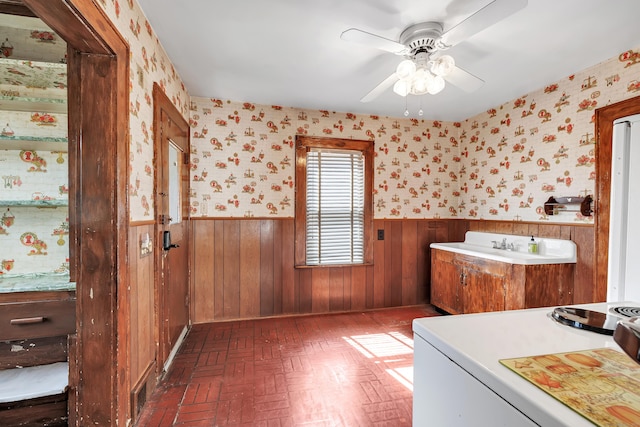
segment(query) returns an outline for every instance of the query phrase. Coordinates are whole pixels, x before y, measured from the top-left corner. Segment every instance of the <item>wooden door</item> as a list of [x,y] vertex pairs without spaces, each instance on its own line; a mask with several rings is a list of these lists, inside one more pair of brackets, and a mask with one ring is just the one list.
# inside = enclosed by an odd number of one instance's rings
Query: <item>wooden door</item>
[[189,322],[189,285],[190,281],[189,248],[190,225],[189,216],[189,138],[188,125],[159,87],[155,84],[154,92],[155,195],[156,211],[156,294],[158,301],[158,339],[159,353],[157,359],[157,368],[163,371],[170,360],[170,355],[186,332]]
[[461,286],[461,271],[453,262],[455,254],[451,252],[433,249],[431,253],[432,260],[431,273],[431,304],[441,309],[453,314],[458,314],[462,312],[462,308],[459,294],[459,290]]

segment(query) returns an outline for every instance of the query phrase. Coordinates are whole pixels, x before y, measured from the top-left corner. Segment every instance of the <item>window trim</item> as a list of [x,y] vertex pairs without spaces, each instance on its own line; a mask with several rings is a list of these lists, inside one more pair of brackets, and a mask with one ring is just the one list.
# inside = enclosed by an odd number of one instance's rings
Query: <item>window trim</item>
[[[319,268],[348,266],[373,265],[373,188],[374,142],[371,141],[296,135],[296,145],[295,153],[296,157],[295,180],[295,216],[294,221],[295,225],[294,258],[294,265],[298,268]],[[365,167],[364,187],[364,262],[360,264],[331,264],[307,265],[306,260],[306,177],[307,155],[308,148],[317,148],[351,150],[363,152]]]

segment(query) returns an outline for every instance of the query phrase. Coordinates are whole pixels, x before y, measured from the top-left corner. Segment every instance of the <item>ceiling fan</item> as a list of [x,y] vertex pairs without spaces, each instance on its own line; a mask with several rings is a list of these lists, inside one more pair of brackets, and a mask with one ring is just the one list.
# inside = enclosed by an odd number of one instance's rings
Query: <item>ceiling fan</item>
[[468,92],[476,91],[484,84],[483,80],[456,66],[454,60],[451,56],[440,53],[527,6],[527,0],[495,0],[445,32],[441,22],[424,22],[409,26],[402,32],[398,42],[365,31],[353,28],[344,31],[340,36],[342,40],[355,42],[406,57],[398,65],[395,71],[361,99],[361,102],[370,102],[390,87],[400,96],[430,94],[436,94],[444,88],[446,81]]

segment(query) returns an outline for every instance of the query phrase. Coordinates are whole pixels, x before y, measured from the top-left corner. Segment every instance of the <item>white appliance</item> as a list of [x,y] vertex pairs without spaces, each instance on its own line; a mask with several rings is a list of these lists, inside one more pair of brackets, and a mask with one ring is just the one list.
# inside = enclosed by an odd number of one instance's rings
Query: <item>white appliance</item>
[[610,221],[607,302],[640,301],[640,222],[632,214],[640,212],[640,198],[630,195],[630,189],[640,182],[640,115],[634,115],[614,121],[612,148],[612,159],[610,205]]
[[[414,342],[414,375],[413,426],[468,427],[593,427],[592,423],[545,392],[500,364],[499,359],[566,352],[607,347],[620,349],[611,336],[567,326],[550,319],[550,308],[533,309],[423,318],[413,320]],[[607,314],[619,304],[596,303],[574,306]]]

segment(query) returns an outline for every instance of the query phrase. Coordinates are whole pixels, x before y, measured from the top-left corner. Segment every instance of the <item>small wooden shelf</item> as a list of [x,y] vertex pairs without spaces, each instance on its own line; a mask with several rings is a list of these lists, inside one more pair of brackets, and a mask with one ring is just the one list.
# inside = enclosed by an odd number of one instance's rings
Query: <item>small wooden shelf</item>
[[11,150],[26,150],[58,151],[67,152],[68,150],[68,139],[65,137],[45,137],[23,136],[10,136],[0,135],[0,149]]
[[5,207],[33,207],[43,208],[68,207],[68,199],[46,199],[44,200],[0,200],[0,206]]
[[10,111],[31,112],[67,113],[67,103],[65,99],[31,97],[9,96],[0,96],[0,110]]
[[20,275],[10,275],[8,274],[0,276],[0,294],[18,292],[37,291],[41,292],[46,291],[75,290],[76,283],[70,281],[70,277],[68,273],[58,273],[52,272],[50,273],[28,273]]
[[547,215],[556,215],[560,212],[580,212],[583,216],[587,217],[591,216],[593,212],[592,205],[593,200],[592,196],[588,195],[585,197],[555,197],[551,196],[544,205],[544,210]]

